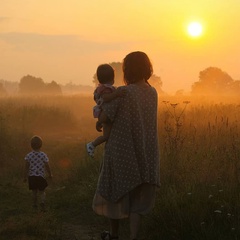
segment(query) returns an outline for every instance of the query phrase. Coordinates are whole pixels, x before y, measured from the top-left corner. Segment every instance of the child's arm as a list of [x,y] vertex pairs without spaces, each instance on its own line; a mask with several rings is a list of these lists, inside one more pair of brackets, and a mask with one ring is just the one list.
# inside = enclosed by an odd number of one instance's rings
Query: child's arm
[[103,100],[103,102],[108,102],[118,97],[121,97],[125,95],[125,89],[121,88],[117,88],[115,91],[111,92],[105,92],[102,94],[101,95],[101,96]]
[[24,177],[23,181],[26,182],[28,177],[29,166],[30,166],[29,162],[26,161],[25,166],[24,173]]
[[108,121],[108,118],[104,111],[101,111],[100,116],[99,114],[98,121],[96,123],[96,129],[98,132],[102,132],[102,128],[103,126],[102,124]]
[[52,178],[52,175],[50,167],[48,163],[49,162],[45,162],[45,167],[47,171],[49,178]]

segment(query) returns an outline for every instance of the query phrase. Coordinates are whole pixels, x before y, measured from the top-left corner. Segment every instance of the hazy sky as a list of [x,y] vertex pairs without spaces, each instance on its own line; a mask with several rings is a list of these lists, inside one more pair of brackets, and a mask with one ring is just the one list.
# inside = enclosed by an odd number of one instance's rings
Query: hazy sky
[[[77,84],[92,85],[93,76],[98,65],[102,63],[109,63],[122,60],[129,52],[138,50],[146,52],[152,61],[154,69],[154,73],[162,78],[164,90],[169,92],[181,89],[189,90],[194,81],[198,81],[199,72],[210,66],[220,68],[225,71],[235,80],[240,80],[240,0],[163,0],[66,0],[0,0],[0,79],[12,81],[19,81],[21,77],[28,74],[42,78],[46,83],[54,80],[60,83],[72,82]],[[203,36],[193,39],[187,34],[186,27],[192,21],[199,21],[203,26]]]

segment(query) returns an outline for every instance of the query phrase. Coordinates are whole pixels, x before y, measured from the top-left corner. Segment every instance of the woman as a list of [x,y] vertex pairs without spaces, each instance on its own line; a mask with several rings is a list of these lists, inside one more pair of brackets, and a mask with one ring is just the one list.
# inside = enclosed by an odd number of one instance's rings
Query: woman
[[124,58],[123,65],[124,78],[126,85],[120,88],[125,88],[125,96],[122,98],[117,98],[110,102],[102,104],[103,110],[99,118],[97,126],[97,131],[102,122],[112,121],[112,128],[110,136],[106,144],[105,149],[103,164],[99,178],[96,192],[93,202],[93,209],[97,214],[105,216],[110,219],[110,232],[104,232],[101,237],[103,239],[118,239],[119,219],[130,217],[130,225],[131,239],[137,239],[137,235],[139,230],[141,215],[145,215],[154,207],[156,187],[160,185],[159,176],[159,155],[157,125],[157,93],[155,89],[149,85],[148,80],[151,76],[153,71],[151,63],[148,57],[145,53],[139,51],[130,53]]

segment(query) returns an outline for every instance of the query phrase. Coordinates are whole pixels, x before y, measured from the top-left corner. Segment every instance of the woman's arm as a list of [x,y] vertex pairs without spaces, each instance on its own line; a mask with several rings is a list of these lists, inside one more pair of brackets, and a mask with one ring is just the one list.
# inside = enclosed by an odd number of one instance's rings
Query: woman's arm
[[118,97],[124,97],[124,96],[126,93],[126,89],[124,88],[117,88],[115,91],[111,92],[103,92],[105,93],[101,95],[102,98],[104,102],[108,102]]

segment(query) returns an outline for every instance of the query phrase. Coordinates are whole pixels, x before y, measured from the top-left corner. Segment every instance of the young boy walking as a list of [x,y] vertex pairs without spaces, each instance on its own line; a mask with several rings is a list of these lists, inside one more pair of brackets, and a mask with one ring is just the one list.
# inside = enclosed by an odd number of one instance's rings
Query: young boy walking
[[42,211],[46,210],[45,209],[45,189],[48,185],[48,184],[45,178],[45,169],[50,177],[48,178],[52,178],[52,176],[50,168],[48,163],[49,161],[48,157],[45,153],[41,151],[42,143],[42,139],[38,136],[33,136],[31,140],[31,145],[32,151],[28,153],[25,157],[25,162],[26,160],[25,167],[24,182],[26,182],[28,178],[29,187],[29,190],[32,190],[33,204],[33,208],[37,209],[38,207],[38,195],[40,195],[40,206]]

